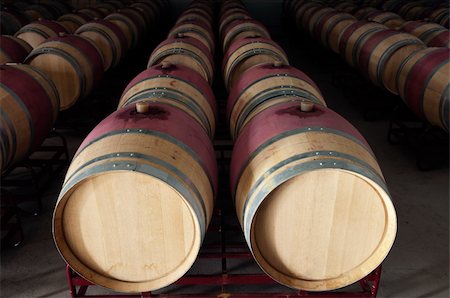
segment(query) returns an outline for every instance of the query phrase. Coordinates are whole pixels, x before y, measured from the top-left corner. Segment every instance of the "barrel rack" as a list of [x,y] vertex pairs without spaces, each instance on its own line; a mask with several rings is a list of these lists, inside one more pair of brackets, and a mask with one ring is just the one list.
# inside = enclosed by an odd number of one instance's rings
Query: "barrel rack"
[[[220,194],[216,202],[213,218],[208,230],[197,260],[210,269],[215,270],[216,274],[193,274],[189,272],[168,289],[164,289],[155,293],[147,292],[132,294],[114,293],[100,294],[87,294],[89,287],[99,287],[81,277],[67,265],[66,275],[71,298],[80,297],[166,297],[176,298],[187,297],[258,297],[262,298],[277,297],[317,297],[325,298],[340,297],[344,298],[355,297],[375,298],[379,288],[381,273],[381,265],[358,283],[338,291],[328,292],[316,292],[298,291],[280,285],[273,280],[258,268],[258,273],[241,273],[230,263],[234,261],[245,262],[245,264],[251,263],[256,266],[254,259],[246,244],[239,224],[236,217],[228,189],[228,168],[233,143],[229,140],[215,140],[214,145],[219,167]],[[243,285],[270,288],[272,292],[268,293],[258,291],[252,292],[238,288]],[[202,287],[208,287],[207,293],[203,292]],[[189,289],[189,293],[183,293],[185,289]],[[210,287],[214,287],[212,294]]]
[[[2,247],[9,246],[18,246],[24,239],[21,223],[20,216],[36,216],[41,212],[42,206],[41,197],[43,193],[54,181],[54,177],[60,173],[67,165],[69,161],[69,156],[67,142],[64,136],[53,130],[46,139],[43,145],[39,146],[29,157],[9,170],[3,175],[1,183],[1,213]],[[26,202],[31,202],[33,206],[33,211],[24,210],[20,205]],[[19,188],[26,191],[19,191]]]

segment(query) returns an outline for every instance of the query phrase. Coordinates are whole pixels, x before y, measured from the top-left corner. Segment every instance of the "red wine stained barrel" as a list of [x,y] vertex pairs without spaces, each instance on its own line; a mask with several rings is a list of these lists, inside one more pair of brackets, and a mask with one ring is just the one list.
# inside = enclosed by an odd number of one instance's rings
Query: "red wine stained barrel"
[[359,21],[352,24],[345,29],[339,39],[339,51],[340,55],[344,58],[349,65],[356,67],[358,64],[357,60],[358,56],[357,49],[360,43],[367,39],[370,35],[380,31],[384,31],[389,28],[385,26],[377,23],[364,21]]
[[328,108],[316,105],[312,112],[301,112],[298,103],[282,103],[260,112],[243,129],[234,146],[231,163],[231,188],[237,212],[247,243],[260,267],[270,276],[280,283],[293,288],[314,291],[332,290],[349,285],[366,276],[382,262],[390,250],[396,235],[396,213],[381,171],[375,157],[368,144],[357,130],[343,118]]
[[219,22],[219,33],[221,38],[223,38],[224,34],[224,29],[232,22],[236,20],[238,20],[251,19],[251,18],[247,11],[239,8],[237,8],[230,11],[228,11],[220,17]]
[[153,103],[145,113],[137,113],[134,105],[115,112],[100,123],[87,137],[79,148],[69,168],[55,208],[53,220],[53,236],[59,251],[67,263],[84,278],[99,285],[121,292],[145,292],[159,289],[174,282],[187,272],[195,260],[211,218],[217,186],[217,168],[214,150],[211,141],[201,126],[186,113],[169,105]]
[[1,142],[0,143],[0,172],[3,173],[16,163],[27,157],[34,149],[41,144],[50,131],[58,114],[59,108],[59,103],[58,92],[50,79],[38,69],[27,65],[20,64],[0,65],[0,90],[1,94],[0,109],[1,114],[0,121]]
[[270,39],[257,37],[250,37],[248,38],[240,39],[231,44],[227,52],[225,53],[222,67],[225,86],[228,90],[232,87],[234,83],[244,72],[252,67],[262,64],[278,61],[285,65],[289,64],[288,59],[286,54],[280,46]]
[[356,19],[351,15],[346,13],[334,12],[330,12],[330,13],[321,18],[319,22],[314,26],[314,31],[313,33],[317,40],[321,42],[323,46],[330,48],[335,52],[338,53],[338,46],[339,38],[345,29],[352,24],[356,22]]
[[70,33],[74,33],[78,28],[87,23],[91,21],[92,21],[92,17],[86,14],[80,13],[72,13],[63,15],[59,18],[58,17],[58,22],[62,24],[67,30]]
[[159,44],[152,53],[149,59],[148,67],[159,64],[165,61],[175,65],[183,65],[190,68],[198,73],[203,77],[211,84],[212,84],[214,76],[214,63],[212,55],[208,48],[195,38],[189,37],[182,34],[178,34],[177,38],[168,38]]
[[103,20],[95,20],[84,25],[77,29],[76,34],[88,38],[94,42],[100,50],[104,58],[104,69],[105,71],[112,67],[117,66],[126,54],[127,48],[127,40],[124,33],[122,31],[117,25],[109,21]]
[[122,94],[118,107],[118,109],[143,101],[154,102],[163,102],[175,106],[189,114],[204,127],[205,130],[212,139],[214,135],[217,110],[215,98],[211,88],[206,80],[201,76],[191,69],[182,65],[176,65],[164,64],[154,66],[142,72],[129,83]]
[[245,20],[236,20],[229,23],[224,29],[223,42],[222,40],[223,47],[223,51],[226,52],[231,44],[235,41],[243,38],[250,37],[257,35],[266,38],[270,39],[270,35],[268,31],[263,24],[256,20],[243,19]]
[[60,32],[64,33],[68,33],[66,29],[62,25],[55,21],[44,20],[40,20],[29,24],[21,28],[14,36],[25,40],[32,48],[36,48],[40,44],[47,40],[49,38],[58,36]]
[[411,21],[404,23],[400,30],[407,32],[417,37],[423,41],[427,46],[432,47],[449,47],[449,41],[450,35],[448,29],[438,24],[420,21]]
[[449,95],[450,77],[450,50],[446,48],[427,48],[416,52],[409,56],[403,63],[397,74],[397,84],[400,96],[416,115],[428,120],[433,125],[439,126],[448,132],[449,130],[449,111],[450,99]]
[[334,8],[326,7],[320,9],[313,12],[308,19],[308,23],[307,23],[305,28],[304,29],[310,36],[315,37],[314,35],[315,29],[316,31],[316,26],[322,26],[321,20],[325,18],[325,19],[330,15],[337,12]]
[[227,103],[227,117],[230,128],[230,132],[233,139],[237,137],[244,126],[252,119],[254,115],[267,108],[273,105],[288,101],[290,102],[295,101],[299,102],[309,101],[319,105],[327,106],[319,89],[313,81],[305,74],[299,70],[291,66],[275,63],[256,66],[243,73],[230,90],[229,97]]
[[398,69],[401,67],[402,61],[412,53],[418,50],[426,47],[421,40],[412,35],[406,33],[402,33],[394,30],[384,30],[372,34],[366,38],[363,42],[359,43],[356,50],[358,54],[358,66],[361,72],[365,75],[375,84],[379,86],[383,86],[388,90],[394,94],[398,94],[398,90],[395,81]]
[[22,63],[30,52],[32,51],[32,47],[25,41],[19,38],[13,36],[5,35],[0,35],[0,64],[4,64],[8,62],[13,62]]
[[100,51],[93,42],[84,37],[76,35],[66,35],[58,37],[51,38],[34,49],[24,62],[38,68],[48,76],[54,83],[58,91],[60,99],[60,109],[64,110],[69,108],[75,104],[77,100],[86,97],[101,80],[103,73],[103,58]]

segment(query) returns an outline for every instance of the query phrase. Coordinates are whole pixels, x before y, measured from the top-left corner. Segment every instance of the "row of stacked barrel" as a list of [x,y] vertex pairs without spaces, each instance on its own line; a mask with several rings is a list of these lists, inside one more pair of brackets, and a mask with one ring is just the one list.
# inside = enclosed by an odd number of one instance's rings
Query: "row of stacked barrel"
[[289,2],[297,10],[292,15],[299,29],[309,34],[325,47],[342,56],[349,65],[356,68],[372,82],[394,94],[398,94],[416,115],[426,120],[433,125],[440,127],[448,132],[449,126],[449,64],[450,60],[449,39],[449,33],[447,29],[439,25],[414,21],[405,23],[401,20],[394,18],[373,16],[367,20],[357,20],[365,14],[353,15],[341,12],[320,2],[308,2],[301,0]]
[[349,122],[327,107],[319,88],[305,73],[290,65],[287,57],[282,48],[273,41],[264,27],[250,16],[241,0],[227,0],[222,3],[220,11],[220,25],[225,53],[223,64],[223,76],[229,95],[227,106],[227,116],[234,145],[231,162],[231,189],[238,217],[248,245],[260,267],[270,276],[280,283],[294,288],[315,291],[331,290],[346,286],[364,277],[377,267],[387,255],[394,241],[396,232],[396,213],[380,168],[370,147],[363,137]]
[[[0,38],[1,57],[2,61],[0,81],[2,86],[3,99],[1,103],[2,115],[1,172],[4,173],[19,161],[28,156],[35,148],[41,144],[51,129],[59,111],[65,110],[71,107],[80,99],[86,97],[101,80],[104,72],[111,67],[117,65],[124,57],[127,50],[135,45],[132,41],[141,42],[147,30],[154,21],[153,16],[164,10],[164,3],[158,1],[144,0],[131,7],[124,8],[119,12],[108,15],[105,20],[98,19],[90,21],[78,28],[74,34],[70,34],[63,26],[55,21],[42,20],[28,24],[19,30],[15,37],[3,35]],[[124,28],[135,28],[130,35]],[[154,14],[146,13],[154,9]]]
[[217,191],[217,168],[212,141],[214,134],[216,118],[216,103],[210,84],[214,75],[212,56],[215,38],[212,34],[213,16],[212,2],[205,0],[198,0],[191,3],[178,19],[165,40],[158,45],[149,58],[147,68],[133,79],[123,92],[117,110],[101,122],[86,138],[79,148],[69,168],[54,212],[53,225],[54,238],[59,251],[68,264],[83,277],[97,284],[117,291],[130,292],[141,292],[159,289],[173,283],[186,273],[195,261],[210,221]]
[[[364,1],[352,0],[332,0],[330,1],[318,1],[343,12],[352,14],[363,13],[374,13],[374,15],[387,12],[386,13],[385,17],[396,18],[402,17],[403,19],[408,21],[415,20],[425,20],[439,24],[448,28],[449,26],[449,5],[447,1],[423,0],[416,1],[402,0],[368,0]],[[289,7],[293,1],[285,1],[285,8]]]

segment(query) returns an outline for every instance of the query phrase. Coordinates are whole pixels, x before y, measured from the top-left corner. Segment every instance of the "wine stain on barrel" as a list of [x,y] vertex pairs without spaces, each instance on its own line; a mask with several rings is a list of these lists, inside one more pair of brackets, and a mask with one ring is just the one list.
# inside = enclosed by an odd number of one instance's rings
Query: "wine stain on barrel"
[[127,114],[118,115],[118,117],[116,118],[122,119],[126,119],[130,120],[134,122],[137,122],[144,119],[152,119],[163,120],[168,120],[170,113],[170,112],[161,107],[151,106],[148,111],[143,113],[139,113],[134,109]]
[[324,112],[324,111],[320,109],[316,106],[313,111],[309,112],[305,112],[301,111],[299,106],[292,106],[287,108],[276,111],[277,116],[278,115],[284,115],[286,114],[299,117],[300,118],[306,118],[317,117],[325,113]]

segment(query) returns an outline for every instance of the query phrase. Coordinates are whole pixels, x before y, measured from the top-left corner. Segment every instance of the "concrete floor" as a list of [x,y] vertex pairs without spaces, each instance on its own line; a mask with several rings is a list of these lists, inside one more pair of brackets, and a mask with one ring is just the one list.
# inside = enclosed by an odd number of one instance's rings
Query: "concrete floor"
[[[389,96],[372,88],[362,80],[359,88],[352,89],[345,96],[341,89],[345,81],[338,86],[332,82],[351,73],[340,59],[332,53],[318,49],[311,40],[292,31],[284,30],[283,34],[274,33],[274,38],[286,49],[293,64],[312,77],[324,94],[329,106],[346,118],[362,132],[374,150],[386,178],[398,215],[398,234],[395,244],[383,265],[381,286],[378,297],[449,297],[449,180],[448,165],[430,171],[419,171],[416,165],[416,157],[410,146],[389,144],[386,139],[389,109],[381,106],[381,113],[371,117],[376,120],[368,121],[364,119],[364,106],[380,96],[380,102],[385,102]],[[69,297],[65,273],[65,264],[59,255],[54,245],[51,232],[51,219],[53,207],[58,194],[64,173],[54,178],[51,187],[46,190],[42,200],[44,210],[37,216],[22,216],[25,239],[19,247],[1,249],[1,297]],[[71,129],[61,130],[69,140],[70,153],[73,155],[78,146],[91,127],[87,125]],[[93,108],[89,111],[79,107],[78,112],[80,117],[99,119],[104,116]],[[121,89],[133,75],[138,73],[139,66],[118,81],[122,83],[115,87],[116,101]],[[255,269],[255,265],[250,261],[233,265],[236,270],[250,271]],[[193,273],[211,269],[209,265],[199,262],[192,269]],[[103,83],[102,89],[111,91],[114,84]],[[144,66],[146,57],[138,61]],[[95,293],[104,291],[96,289],[90,293]],[[215,291],[207,287],[204,291]],[[24,209],[33,207],[25,204]],[[92,97],[99,96],[96,92]],[[111,104],[110,111],[115,104]]]

